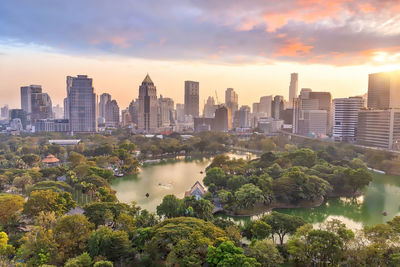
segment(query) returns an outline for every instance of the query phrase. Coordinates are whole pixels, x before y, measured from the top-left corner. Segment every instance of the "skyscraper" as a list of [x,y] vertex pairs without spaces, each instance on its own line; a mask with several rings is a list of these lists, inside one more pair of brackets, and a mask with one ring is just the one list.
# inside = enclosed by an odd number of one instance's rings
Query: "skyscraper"
[[296,98],[297,98],[298,90],[298,73],[292,73],[291,75],[291,79],[289,89],[289,107],[293,107],[293,99]]
[[29,86],[24,86],[20,88],[21,92],[21,109],[22,109],[27,113],[25,114],[30,114],[31,112],[32,104],[31,97],[32,93],[40,93],[42,92],[42,88],[41,85],[31,85]]
[[383,72],[379,73],[369,74],[368,87],[368,108],[377,109],[400,108],[400,71],[394,71],[392,72]]
[[8,105],[6,105],[2,107],[1,110],[1,118],[7,118],[8,120],[9,116],[9,109]]
[[174,108],[174,103],[173,99],[169,98],[164,98],[161,94],[158,100],[158,126],[161,127],[167,127],[171,126],[174,122],[175,121]]
[[67,76],[66,83],[67,81],[67,100],[63,103],[67,104],[68,116],[70,123],[70,127],[71,131],[76,132],[97,132],[96,105],[96,97],[92,83],[92,79],[85,75],[79,75],[76,77]]
[[359,111],[358,116],[357,130],[356,139],[357,143],[362,145],[374,147],[378,147],[391,150],[400,150],[400,109],[393,109],[377,110],[371,109],[373,110],[363,110]]
[[105,115],[105,120],[106,124],[116,127],[120,126],[119,125],[120,119],[120,110],[118,104],[116,100],[110,100],[106,102],[105,108],[105,112],[104,117]]
[[250,126],[250,107],[246,105],[242,106],[241,105],[239,112],[239,127],[242,128],[249,128]]
[[[233,88],[227,88],[225,92],[225,102],[226,106],[230,109],[231,114],[234,115],[231,117],[234,117],[235,112],[238,110],[238,95],[234,90]],[[233,119],[235,118],[231,118]]]
[[138,104],[138,100],[132,100],[130,103],[128,108],[131,119],[131,122],[137,125],[138,123],[138,108],[139,110]]
[[268,96],[264,96],[260,98],[259,111],[259,113],[263,113],[263,116],[266,117],[271,117],[272,105],[272,95]]
[[157,95],[156,88],[148,73],[139,87],[139,95],[138,100],[139,104],[138,117],[138,129],[143,132],[156,132],[158,124],[157,115],[158,114]]
[[272,114],[271,114],[274,119],[280,119],[280,114],[284,109],[284,100],[283,96],[276,95],[278,96],[275,96],[273,101],[272,104]]
[[230,111],[230,109],[225,106],[221,105],[220,107],[216,109],[215,116],[214,127],[215,131],[222,132],[226,132],[232,129],[232,121]]
[[106,118],[106,108],[107,102],[111,101],[111,95],[107,93],[104,93],[100,95],[99,108],[99,116],[105,120]]
[[191,81],[185,81],[185,94],[184,98],[185,110],[185,115],[190,115],[193,117],[198,117],[199,115],[199,82]]
[[363,109],[364,103],[364,99],[361,97],[352,97],[348,98],[339,98],[333,100],[333,108],[334,112],[333,121],[333,136],[336,141],[343,141],[354,142],[356,137],[356,133],[358,117],[358,112]]

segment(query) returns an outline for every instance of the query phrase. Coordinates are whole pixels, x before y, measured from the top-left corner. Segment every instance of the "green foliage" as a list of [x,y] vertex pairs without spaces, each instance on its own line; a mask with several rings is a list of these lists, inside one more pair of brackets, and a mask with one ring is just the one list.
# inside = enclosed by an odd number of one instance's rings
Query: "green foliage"
[[94,223],[97,228],[100,225],[114,225],[116,220],[122,212],[129,212],[130,208],[128,205],[122,203],[106,202],[94,202],[84,206],[84,215],[88,218],[90,222]]
[[15,218],[19,215],[20,211],[22,211],[23,205],[25,201],[24,198],[18,195],[6,194],[0,194],[0,227],[8,224]]
[[251,243],[245,250],[245,255],[249,257],[255,258],[263,267],[271,267],[278,266],[284,262],[283,258],[276,247],[270,240],[264,239],[265,240],[256,241]]
[[182,216],[184,213],[184,203],[182,199],[178,199],[175,195],[168,195],[163,198],[163,199],[162,203],[158,206],[157,207],[157,214],[160,216],[164,216],[167,218],[172,218]]
[[213,184],[218,187],[222,187],[226,185],[226,177],[224,172],[221,168],[217,167],[215,167],[207,170],[205,178],[204,177],[203,181],[206,186],[208,186],[211,184]]
[[94,267],[112,267],[114,266],[112,262],[108,261],[100,261],[96,262],[93,266]]
[[74,258],[68,259],[64,266],[65,267],[91,267],[92,265],[92,259],[89,254],[85,252],[85,253],[82,254]]
[[305,222],[301,217],[288,215],[283,213],[273,212],[272,213],[262,218],[261,220],[267,223],[271,228],[271,233],[274,234],[278,235],[278,236],[280,240],[280,243],[282,246],[284,237],[288,234],[294,234],[299,227],[305,224]]
[[235,192],[235,196],[237,203],[239,207],[248,208],[254,206],[254,204],[263,202],[264,200],[263,193],[260,188],[252,184],[245,184]]
[[129,238],[127,233],[123,231],[113,231],[109,228],[105,226],[100,226],[96,231],[92,233],[89,239],[88,244],[88,249],[91,256],[93,257],[101,255],[112,261],[117,261],[126,258],[130,257],[130,251],[131,251]]
[[260,240],[267,238],[271,233],[272,227],[265,222],[261,220],[257,220],[252,224],[251,231],[254,237]]
[[55,192],[51,190],[40,190],[31,192],[30,197],[24,205],[24,210],[23,212],[29,216],[34,217],[38,215],[40,211],[48,212],[52,211],[59,215],[64,214],[77,205],[72,199],[71,194],[67,192],[59,193]]
[[212,246],[208,247],[207,254],[207,261],[210,267],[239,267],[244,266],[248,267],[261,266],[261,264],[257,262],[255,258],[245,256],[242,248],[236,247],[231,241],[227,241],[222,243],[217,247]]

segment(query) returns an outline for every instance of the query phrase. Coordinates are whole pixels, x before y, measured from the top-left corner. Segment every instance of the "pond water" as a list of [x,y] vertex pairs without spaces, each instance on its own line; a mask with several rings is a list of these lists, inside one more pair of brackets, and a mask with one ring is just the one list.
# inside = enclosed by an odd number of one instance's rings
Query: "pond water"
[[[366,188],[363,196],[356,198],[346,198],[330,199],[324,202],[320,207],[312,208],[286,209],[277,209],[277,211],[289,214],[301,216],[307,221],[314,224],[322,223],[328,219],[335,218],[339,219],[346,223],[349,228],[356,229],[362,228],[365,225],[370,225],[385,222],[400,214],[400,176],[393,176],[377,174],[375,172],[373,182]],[[211,161],[211,158],[193,159],[182,159],[166,160],[160,163],[151,165],[143,166],[139,174],[115,179],[112,184],[112,188],[117,191],[117,196],[120,201],[127,203],[134,201],[144,209],[154,212],[162,200],[165,195],[173,194],[182,199],[185,192],[197,181],[201,182],[205,174],[204,171]],[[239,223],[244,223],[252,218],[248,217],[228,217]],[[245,158],[247,154],[228,154],[229,156],[237,158]],[[386,216],[382,215],[384,211],[388,214]],[[147,192],[150,197],[145,197]],[[223,215],[218,216],[227,217]]]

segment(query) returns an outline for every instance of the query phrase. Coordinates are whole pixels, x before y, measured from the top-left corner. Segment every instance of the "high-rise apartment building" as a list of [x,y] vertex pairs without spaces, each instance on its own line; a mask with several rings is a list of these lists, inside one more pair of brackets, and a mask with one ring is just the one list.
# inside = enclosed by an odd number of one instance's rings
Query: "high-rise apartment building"
[[239,110],[239,127],[242,128],[249,128],[250,126],[251,119],[250,116],[250,107],[246,105],[242,106],[241,106]]
[[222,132],[226,132],[232,129],[232,121],[230,111],[230,109],[223,105],[222,105],[218,107],[215,113],[215,118],[214,123],[215,123],[214,127],[215,131]]
[[333,100],[333,137],[335,141],[339,141],[354,142],[356,139],[356,133],[358,118],[358,114],[360,110],[364,108],[364,99],[361,97],[351,97],[349,98],[339,98]]
[[138,117],[138,127],[139,131],[148,133],[155,132],[158,127],[158,108],[156,87],[148,74],[147,74],[142,83],[139,87],[139,95],[138,100],[139,104]]
[[8,120],[9,116],[9,109],[8,105],[6,105],[2,107],[1,110],[1,118],[7,118]]
[[209,96],[205,105],[204,106],[203,113],[203,117],[208,118],[214,118],[215,114],[215,109],[216,111],[217,106],[213,97],[211,96]]
[[175,119],[174,108],[174,103],[173,99],[169,98],[164,98],[161,94],[158,100],[158,126],[161,127],[168,127],[174,124]]
[[100,99],[98,107],[99,107],[99,117],[104,118],[102,119],[106,120],[106,106],[108,102],[112,99],[110,94],[106,93],[104,93],[100,95]]
[[53,106],[53,117],[56,119],[63,119],[64,117],[64,111],[63,107],[62,107],[58,104],[55,106]]
[[193,117],[198,117],[199,115],[199,82],[191,81],[185,81],[185,94],[184,98],[185,110],[185,115],[190,115]]
[[297,98],[298,90],[298,73],[291,73],[291,77],[289,89],[289,107],[292,107],[293,105],[293,99],[296,98]]
[[52,107],[52,103],[49,95],[42,92],[42,88],[41,85],[32,85],[26,86],[21,87],[21,108],[26,112],[28,116],[28,120],[30,120],[33,122],[39,119],[47,119],[53,117]]
[[127,108],[121,111],[121,126],[124,127],[128,126],[132,123],[131,116],[129,110],[129,108]]
[[284,100],[283,96],[282,96],[276,95],[278,96],[275,96],[273,101],[272,104],[272,112],[271,116],[275,119],[280,119],[280,115],[281,113],[284,109]]
[[79,75],[76,77],[67,76],[66,82],[67,84],[67,99],[63,102],[66,104],[70,126],[71,131],[76,132],[97,132],[96,106],[96,97],[92,83],[92,79],[85,75]]
[[356,139],[358,144],[367,146],[376,147],[392,150],[400,150],[400,109],[387,109],[383,110],[363,110],[359,111],[358,116],[358,121]]
[[139,107],[138,100],[132,100],[130,103],[128,108],[131,120],[131,122],[137,125],[138,123],[138,113]]
[[225,92],[225,102],[226,106],[230,109],[230,111],[233,116],[233,118],[235,113],[238,109],[238,95],[234,90],[233,88],[227,88]]
[[400,108],[400,71],[387,72],[375,73],[369,75],[368,86],[368,108],[373,109],[379,109]]
[[106,103],[104,112],[105,120],[106,125],[117,127],[119,126],[120,118],[120,110],[118,104],[116,100],[111,100]]
[[262,113],[262,116],[267,117],[271,117],[272,115],[272,95],[270,96],[264,96],[260,98],[259,109],[259,113]]
[[184,104],[177,103],[176,106],[176,117],[177,121],[181,123],[185,121],[185,114],[184,110],[185,106]]

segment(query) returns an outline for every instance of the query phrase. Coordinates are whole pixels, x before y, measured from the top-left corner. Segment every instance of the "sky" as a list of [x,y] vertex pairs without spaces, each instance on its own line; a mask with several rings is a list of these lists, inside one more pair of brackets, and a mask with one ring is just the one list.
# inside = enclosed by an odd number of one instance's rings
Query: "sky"
[[264,95],[282,95],[287,99],[291,72],[299,72],[299,88],[311,88],[315,91],[330,91],[335,98],[366,94],[369,73],[400,69],[400,0],[217,0],[84,0],[55,1],[51,0],[6,0],[0,2],[0,105],[8,104],[12,108],[20,108],[20,86],[39,83],[51,97],[54,104],[61,104],[66,94],[66,76],[86,74],[93,78],[93,82],[97,95],[108,91],[118,102],[122,110],[138,95],[138,87],[148,72],[157,88],[157,93],[174,99],[176,103],[183,103],[184,80],[200,81],[200,107],[207,97],[218,95],[219,102],[223,102],[225,88],[233,88],[239,94],[239,105],[250,105]]

